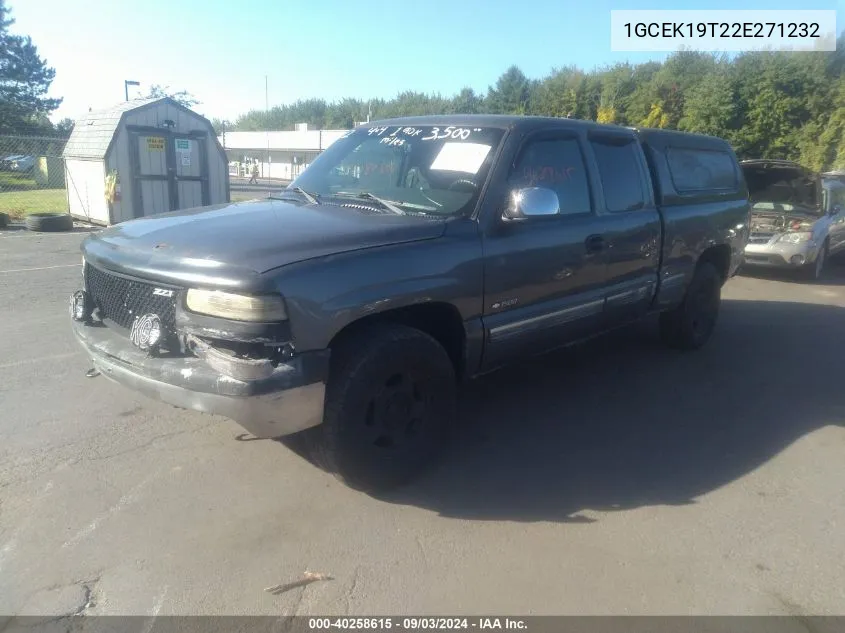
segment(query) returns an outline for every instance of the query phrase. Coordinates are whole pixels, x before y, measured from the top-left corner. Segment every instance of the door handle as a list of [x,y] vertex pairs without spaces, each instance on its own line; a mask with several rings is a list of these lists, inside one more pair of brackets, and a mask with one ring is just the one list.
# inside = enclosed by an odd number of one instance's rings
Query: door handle
[[586,249],[588,253],[594,253],[599,252],[603,250],[605,246],[605,241],[602,235],[592,235],[586,238],[585,243]]

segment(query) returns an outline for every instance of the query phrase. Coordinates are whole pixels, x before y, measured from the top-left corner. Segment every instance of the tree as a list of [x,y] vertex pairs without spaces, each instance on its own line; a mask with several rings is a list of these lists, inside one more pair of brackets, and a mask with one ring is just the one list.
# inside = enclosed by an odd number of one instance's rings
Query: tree
[[530,91],[530,81],[517,66],[511,66],[499,78],[495,86],[488,89],[488,93],[485,103],[488,112],[496,114],[525,114],[528,109],[528,103]]
[[56,133],[60,136],[65,137],[69,137],[72,132],[75,125],[73,120],[69,118],[64,118],[54,125]]
[[472,88],[464,86],[458,94],[451,99],[446,108],[446,113],[453,114],[476,114],[483,111],[484,101],[482,96],[476,94]]
[[307,99],[261,111],[247,112],[234,123],[235,130],[292,129],[295,123],[306,122],[315,127],[348,128],[371,113],[373,119],[422,114],[486,112],[570,117],[624,125],[670,128],[727,138],[741,158],[776,157],[796,159],[812,169],[845,168],[845,33],[839,38],[837,52],[751,52],[732,57],[685,51],[672,54],[663,62],[651,61],[636,65],[624,63],[587,72],[571,66],[554,69],[545,79],[530,79],[516,66],[509,67],[483,97],[467,86],[452,96],[405,91],[390,99],[344,99],[331,104],[318,99]]
[[555,69],[538,84],[531,101],[531,114],[559,117],[575,116],[583,99],[583,87],[585,76],[583,72],[572,66],[559,69]]
[[172,91],[169,86],[162,86],[158,84],[153,84],[145,98],[161,98],[168,97],[187,108],[191,108],[200,103],[192,94],[185,90],[177,91]]
[[732,79],[726,69],[721,68],[704,77],[699,83],[688,90],[684,100],[683,115],[679,122],[679,128],[686,131],[712,135],[720,135],[732,137],[736,127],[737,99]]
[[62,100],[46,96],[56,72],[40,56],[30,37],[9,34],[9,27],[14,24],[4,0],[0,0],[0,134],[29,134],[41,128],[46,117],[60,105]]
[[221,135],[227,130],[231,129],[232,125],[228,120],[217,118],[213,118],[211,121],[212,126],[216,135]]

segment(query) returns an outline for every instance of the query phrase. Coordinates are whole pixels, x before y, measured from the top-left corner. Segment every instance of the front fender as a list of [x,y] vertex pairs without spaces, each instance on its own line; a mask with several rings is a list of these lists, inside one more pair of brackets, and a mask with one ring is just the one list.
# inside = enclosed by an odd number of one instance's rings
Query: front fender
[[436,239],[368,249],[312,260],[277,270],[275,282],[286,302],[294,346],[301,351],[324,349],[339,331],[359,319],[399,308],[434,302],[447,303],[455,307],[464,321],[480,317],[482,309],[483,269],[480,239],[476,231],[453,230]]

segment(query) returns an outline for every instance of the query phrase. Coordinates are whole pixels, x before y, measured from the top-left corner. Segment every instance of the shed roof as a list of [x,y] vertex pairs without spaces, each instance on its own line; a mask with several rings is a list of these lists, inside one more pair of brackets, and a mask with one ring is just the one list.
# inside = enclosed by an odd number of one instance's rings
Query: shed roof
[[96,159],[104,158],[114,135],[125,113],[158,101],[167,101],[165,96],[155,98],[137,99],[124,102],[110,108],[90,112],[76,121],[72,132],[63,152],[64,157]]

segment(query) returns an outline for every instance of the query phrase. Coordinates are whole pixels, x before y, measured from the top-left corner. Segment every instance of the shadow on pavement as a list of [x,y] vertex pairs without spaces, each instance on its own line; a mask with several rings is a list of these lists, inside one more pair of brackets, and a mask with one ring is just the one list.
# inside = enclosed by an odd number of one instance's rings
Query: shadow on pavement
[[845,309],[819,304],[725,300],[717,334],[703,350],[691,353],[670,352],[659,345],[653,323],[640,324],[580,346],[501,371],[472,384],[462,402],[462,423],[447,456],[433,471],[402,490],[380,497],[385,501],[422,507],[452,518],[486,520],[592,522],[578,513],[584,510],[621,510],[651,505],[695,503],[695,498],[718,488],[756,469],[807,433],[845,418],[841,354],[845,346]]

